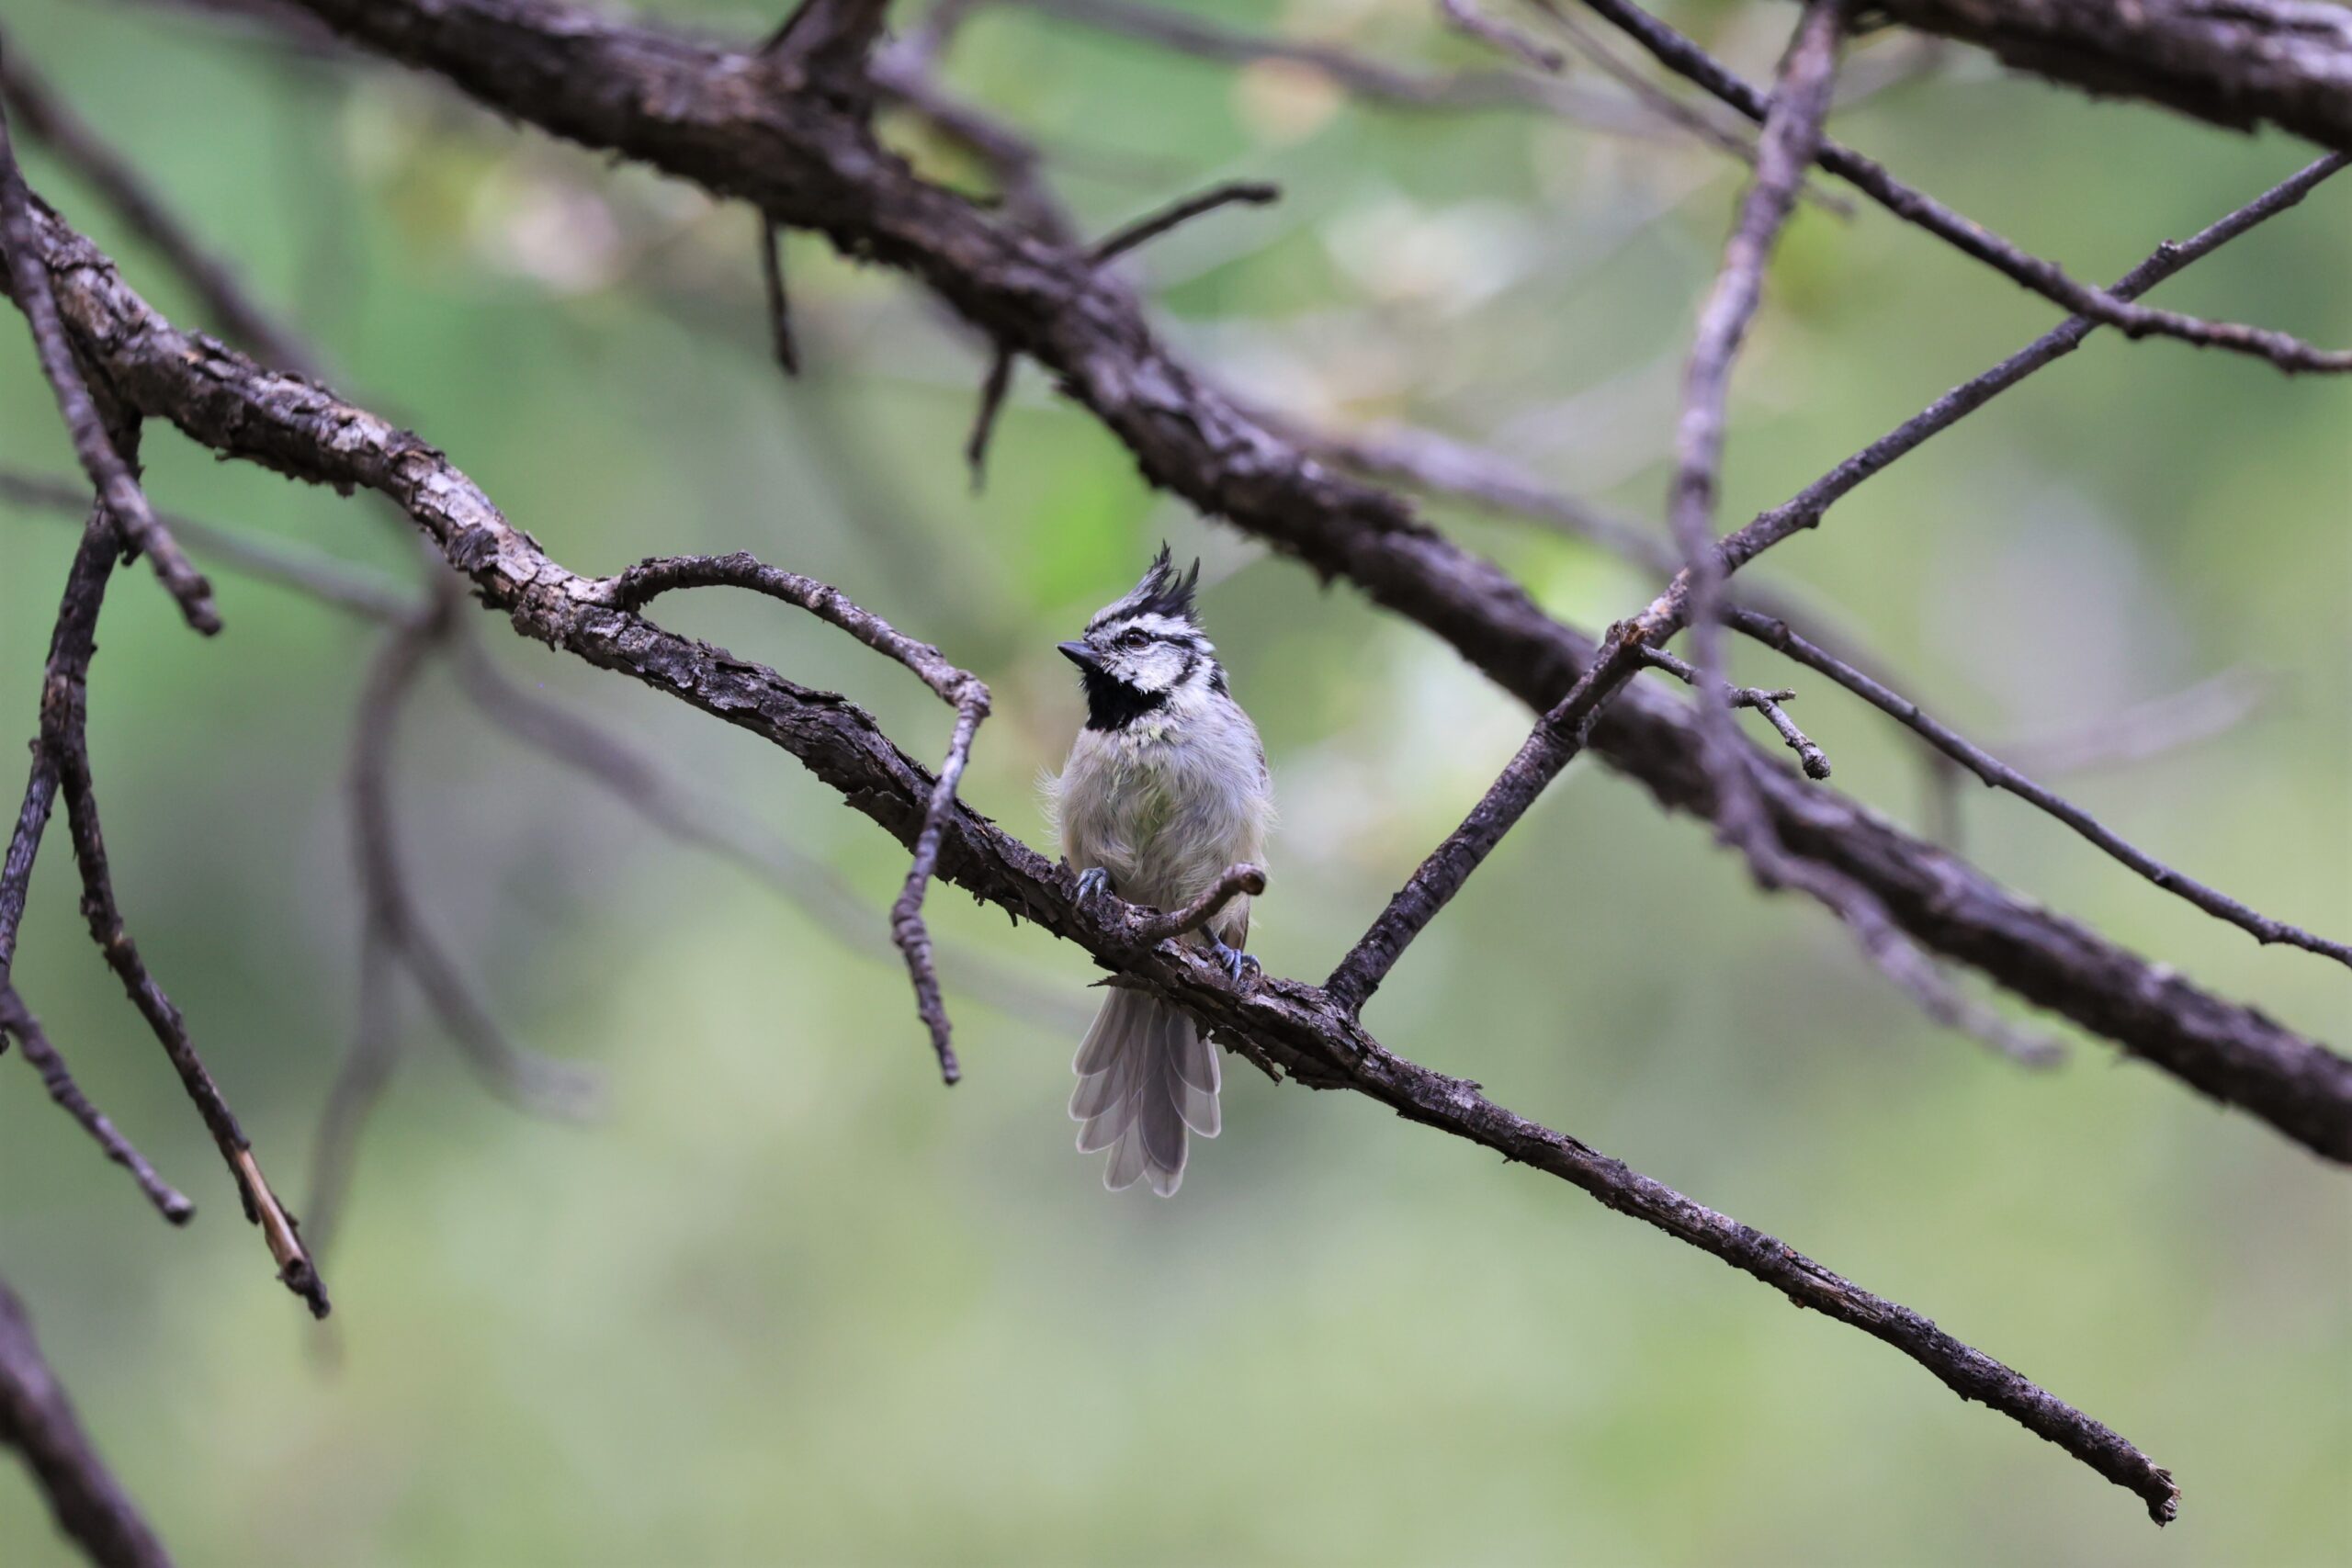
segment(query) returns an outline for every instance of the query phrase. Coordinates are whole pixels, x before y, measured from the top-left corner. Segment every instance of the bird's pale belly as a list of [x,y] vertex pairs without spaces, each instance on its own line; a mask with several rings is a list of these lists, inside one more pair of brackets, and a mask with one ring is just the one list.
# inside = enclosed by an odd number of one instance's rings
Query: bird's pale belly
[[1139,724],[1074,758],[1061,789],[1065,853],[1079,870],[1097,864],[1109,873],[1115,891],[1130,901],[1166,908],[1188,901],[1213,885],[1224,867],[1257,852],[1250,804],[1207,765],[1210,760],[1180,745],[1159,728]]

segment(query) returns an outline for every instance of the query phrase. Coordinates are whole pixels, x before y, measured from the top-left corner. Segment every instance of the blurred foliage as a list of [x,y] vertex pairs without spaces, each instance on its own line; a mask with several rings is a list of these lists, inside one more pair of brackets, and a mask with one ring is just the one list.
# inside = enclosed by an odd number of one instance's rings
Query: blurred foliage
[[[2161,1538],[2132,1500],[1915,1368],[1556,1185],[1376,1113],[1366,1102],[1229,1076],[1227,1127],[1173,1202],[1105,1195],[1062,1104],[1072,1040],[967,999],[955,1010],[967,1081],[938,1088],[881,915],[903,858],[777,753],[653,695],[482,629],[520,676],[605,717],[812,854],[869,897],[871,926],[830,932],[738,870],[655,836],[593,787],[502,739],[435,680],[404,729],[399,794],[430,915],[524,1039],[610,1075],[609,1121],[589,1131],[534,1124],[490,1102],[410,1001],[406,1069],[364,1147],[348,1224],[327,1264],[338,1311],[322,1329],[271,1281],[259,1243],[163,1063],[86,945],[60,841],[36,884],[18,976],[93,1094],[203,1209],[186,1233],[157,1224],[13,1061],[0,1062],[0,1261],[133,1493],[189,1564],[781,1564],[783,1562],[2340,1563],[2352,1554],[2352,1209],[2344,1178],[2248,1121],[2084,1041],[2071,1066],[2035,1077],[1937,1032],[1810,907],[1760,894],[1635,787],[1580,764],[1400,967],[1371,1021],[1397,1048],[1788,1240],[1952,1329],[2111,1423],[2176,1470],[2182,1521]],[[695,193],[514,131],[424,82],[317,63],[141,6],[17,0],[9,31],[153,180],[321,344],[360,400],[420,428],[520,525],[582,570],[654,552],[746,547],[839,585],[979,671],[998,693],[966,788],[1035,841],[1037,773],[1057,761],[1079,716],[1052,644],[1167,538],[1207,559],[1211,626],[1265,732],[1286,818],[1255,946],[1272,971],[1318,976],[1516,743],[1525,718],[1440,645],[1153,494],[1091,421],[1025,367],[979,496],[956,458],[981,365],[974,346],[898,277],[855,271],[797,236],[788,247],[810,376],[780,386],[763,355],[752,222]],[[951,79],[1034,131],[1099,230],[1216,177],[1282,181],[1288,198],[1201,221],[1150,250],[1140,274],[1170,328],[1251,397],[1342,422],[1408,418],[1505,447],[1577,490],[1656,517],[1677,364],[1735,197],[1735,171],[1687,143],[1636,141],[1520,112],[1407,114],[1353,105],[1295,74],[1180,59],[1013,7],[984,9],[952,56]],[[2064,784],[2135,840],[2267,910],[2336,935],[2352,927],[2352,385],[2289,379],[2241,358],[2100,340],[1874,481],[1770,564],[1778,580],[1835,605],[1919,691],[1988,738],[2097,718],[2228,666],[2279,672],[2278,694],[2226,739]],[[142,572],[109,604],[92,688],[96,758],[121,898],[279,1183],[298,1204],[314,1122],[350,1029],[356,918],[339,789],[368,632],[314,605],[221,574],[228,633],[191,640]],[[1727,521],[1778,497],[2050,321],[2042,303],[1876,212],[1799,216],[1738,373]],[[1999,75],[1964,54],[1839,116],[1838,132],[2035,251],[2102,278],[2281,178],[2310,155]],[[2344,975],[2300,953],[2264,952],[2001,795],[1966,801],[1967,852],[2030,895],[2339,1045],[2352,1035]],[[2352,342],[2351,184],[2196,267],[2162,301]],[[158,502],[398,576],[413,550],[366,505],[213,460],[165,430],[146,443]],[[744,600],[664,605],[675,622],[868,703],[910,750],[927,757],[946,716],[901,674],[836,636]],[[0,516],[0,731],[29,735],[71,527],[32,513]],[[1216,14],[1408,62],[1487,63],[1424,0],[1300,0]],[[1561,615],[1596,626],[1640,602],[1623,565],[1536,530],[1436,509]],[[1831,750],[1840,784],[1906,821],[1919,816],[1915,753],[1874,714],[1800,679],[1802,721]],[[934,899],[950,986],[983,951],[1074,996],[1091,976],[1076,953],[943,892]],[[0,462],[62,473],[71,458],[21,337],[0,357]],[[184,292],[37,151],[32,177],[183,321]],[[1683,6],[1678,15],[1751,70],[1769,65],[1788,7]],[[66,1561],[14,1465],[0,1464],[0,1563]],[[774,19],[736,6],[661,7],[748,35]],[[891,135],[977,184],[906,124]]]

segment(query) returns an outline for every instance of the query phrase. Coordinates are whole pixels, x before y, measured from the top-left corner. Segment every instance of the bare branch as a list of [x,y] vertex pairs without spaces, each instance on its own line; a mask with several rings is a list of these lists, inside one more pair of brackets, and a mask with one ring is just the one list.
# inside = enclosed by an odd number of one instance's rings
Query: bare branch
[[799,365],[784,277],[778,227],[763,214],[758,214],[761,236],[760,254],[765,301],[775,357],[786,376],[797,376]]
[[10,294],[30,328],[40,365],[85,472],[132,544],[148,555],[154,570],[191,626],[209,635],[220,629],[208,583],[188,561],[152,510],[129,465],[116,453],[93,397],[76,365],[61,320],[32,218],[29,194],[14,157],[4,113],[0,113],[0,242],[6,244]]
[[1883,8],[1901,24],[1982,45],[2012,66],[2079,87],[2101,97],[2127,92],[2223,126],[2248,130],[2267,120],[2338,150],[2352,151],[2352,15],[2340,6],[2289,0],[2138,0],[2124,6],[2109,0],[1887,0]]
[[[298,0],[386,55],[439,73],[505,113],[662,167],[921,278],[975,328],[1032,357],[1135,452],[1146,478],[1434,631],[1532,708],[1552,705],[1594,657],[1589,640],[1544,614],[1499,568],[1442,539],[1394,495],[1341,475],[1235,402],[1168,349],[1111,277],[1077,253],[1001,220],[877,152],[865,125],[792,96],[748,97],[736,87],[743,56],[553,4],[519,7],[508,0],[445,0],[428,10],[404,0]],[[2249,1007],[2226,1000],[2016,894],[1840,794],[1760,769],[1757,783],[1785,848],[1863,883],[1906,933],[2216,1098],[2245,1108],[2330,1158],[2352,1158],[2352,1064]],[[1715,807],[1681,704],[1635,689],[1593,729],[1595,751],[1642,781],[1667,807],[1705,817]],[[120,337],[146,310],[111,275],[92,274],[75,298],[142,400],[244,455],[282,461],[197,414],[193,400],[212,376]],[[50,238],[53,267],[85,254],[79,240]],[[721,141],[707,134],[715,115],[739,130]]]
[[1095,244],[1091,254],[1098,265],[1141,245],[1198,216],[1231,204],[1269,205],[1282,197],[1281,186],[1263,181],[1238,181],[1221,184],[1181,200],[1126,225]]
[[[247,1218],[261,1227],[283,1281],[322,1317],[328,1307],[324,1288],[301,1245],[292,1218],[282,1211],[234,1118],[193,1046],[180,1013],[148,974],[116,907],[86,751],[86,676],[95,653],[96,626],[122,536],[119,515],[104,505],[94,507],[66,579],[45,670],[31,774],[5,862],[0,863],[0,987],[8,985],[31,871],[54,802],[62,795],[83,887],[82,908],[93,941],[153,1031],[239,1185]],[[100,434],[121,464],[129,465],[136,452],[137,421],[126,412]]]
[[306,1302],[314,1316],[324,1317],[330,1307],[324,1285],[300,1239],[296,1220],[278,1201],[234,1116],[196,1050],[181,1013],[149,974],[116,906],[82,729],[81,694],[76,682],[63,728],[51,730],[48,705],[44,705],[44,743],[56,753],[68,827],[83,881],[83,910],[93,940],[155,1035],[239,1184],[248,1219],[261,1227],[283,1284]]
[[[1724,698],[1732,707],[1754,709],[1767,718],[1792,750],[1797,753],[1806,776],[1818,780],[1829,777],[1833,768],[1826,754],[1789,719],[1780,705],[1794,698],[1795,692],[1784,689],[1766,690],[1744,687],[1724,687]],[[1645,662],[1695,688],[1700,685],[1701,676],[1696,668],[1665,650],[1645,646],[1640,654]]]
[[19,1450],[60,1529],[79,1543],[99,1568],[170,1568],[170,1556],[87,1437],[64,1391],[43,1359],[24,1305],[4,1281],[0,1281],[0,1441]]
[[1236,897],[1257,897],[1266,890],[1266,875],[1261,868],[1248,864],[1237,864],[1227,867],[1209,889],[1177,911],[1158,913],[1140,920],[1136,928],[1139,941],[1153,946],[1201,928]]
[[[2079,313],[1976,377],[1951,389],[1921,412],[1847,458],[1789,500],[1760,513],[1722,542],[1725,569],[1733,571],[1794,533],[1816,525],[1829,506],[1871,477],[2019,381],[2071,353],[2102,323],[2095,317]],[[2166,242],[2116,282],[2111,297],[2124,300],[2133,299],[2214,250],[2301,203],[2312,190],[2352,162],[2352,155],[2339,153],[2322,158],[2183,243]]]
[[[2114,1432],[1906,1309],[1861,1290],[1777,1241],[1716,1213],[1559,1134],[1503,1111],[1468,1084],[1430,1072],[1382,1048],[1330,995],[1272,977],[1239,987],[1207,955],[1182,943],[1139,944],[1146,910],[1091,910],[1073,898],[1072,878],[957,802],[937,812],[937,782],[845,700],[803,690],[767,669],[667,631],[628,607],[651,592],[708,580],[750,585],[855,622],[863,614],[808,580],[744,565],[655,564],[615,579],[582,578],[553,561],[435,448],[306,384],[274,377],[231,353],[178,355],[179,336],[119,284],[81,296],[121,313],[112,335],[129,383],[199,440],[312,482],[372,489],[397,500],[435,546],[517,630],[774,741],[850,803],[910,847],[937,827],[940,875],[1071,941],[1199,1016],[1212,1030],[1246,1035],[1259,1052],[1310,1083],[1353,1088],[1408,1116],[1533,1166],[1729,1263],[1802,1303],[1892,1345],[1967,1398],[1988,1404],[2140,1497],[2158,1520],[2171,1517],[2177,1497],[2168,1474]],[[912,666],[938,691],[962,674],[917,644]],[[898,634],[865,616],[857,635],[883,649]]]
[[937,868],[941,834],[978,726],[989,710],[989,693],[978,678],[948,662],[930,645],[906,637],[829,585],[761,562],[745,553],[726,556],[651,558],[597,586],[604,604],[632,613],[663,592],[723,585],[742,588],[796,604],[905,666],[957,713],[947,754],[931,788],[907,878],[890,913],[893,936],[906,958],[921,1016],[929,1032],[944,1083],[954,1085],[960,1077],[922,906],[925,891]]
[[1562,52],[1542,44],[1521,30],[1486,14],[1473,0],[1440,0],[1439,10],[1448,23],[1467,36],[1478,39],[1546,73],[1559,73],[1566,62]]
[[109,1119],[90,1101],[74,1080],[63,1060],[14,987],[0,985],[0,1045],[7,1035],[15,1035],[27,1061],[37,1070],[51,1099],[76,1121],[110,1160],[125,1168],[155,1209],[172,1224],[184,1224],[195,1214],[194,1203],[163,1179],[144,1156],[118,1131]]
[[1774,876],[1783,857],[1747,779],[1728,705],[1717,699],[1724,685],[1721,632],[1724,567],[1713,525],[1731,368],[1761,299],[1763,274],[1784,225],[1793,212],[1797,186],[1820,144],[1846,17],[1845,0],[1808,0],[1779,70],[1758,148],[1756,177],[1744,197],[1714,284],[1702,306],[1685,374],[1676,438],[1676,470],[1667,506],[1670,528],[1685,564],[1679,581],[1687,586],[1702,757],[1714,780],[1722,835],[1747,851],[1763,876]]
[[[2132,305],[2112,293],[2079,282],[2055,265],[2028,254],[1999,235],[1894,178],[1880,164],[1832,141],[1824,141],[1816,159],[1821,167],[1852,183],[1894,215],[1926,231],[2075,313],[2117,328],[2130,337],[2159,335],[2261,357],[2284,371],[2338,372],[2352,370],[2352,351],[2320,350],[2289,334],[2232,322],[2222,322]],[[1767,117],[1768,102],[1762,94],[1717,62],[1696,44],[1627,0],[1581,0],[1668,66],[1759,123]],[[1557,12],[1557,0],[1530,0],[1542,9]]]
[[358,705],[348,779],[355,862],[361,887],[367,932],[396,954],[476,1075],[497,1095],[521,1111],[563,1120],[589,1119],[601,1111],[605,1096],[600,1074],[529,1051],[511,1040],[426,925],[407,886],[391,799],[390,770],[401,714],[428,658],[446,642],[456,606],[449,593],[437,592],[426,609],[410,615],[387,634],[372,664]]
[[1998,748],[2020,770],[2044,773],[2066,774],[2141,763],[2173,751],[2193,747],[2230,732],[2257,715],[2273,697],[2278,681],[2264,671],[2242,668],[2226,670],[2182,689],[2141,702],[2093,720],[2007,739]]
[[[160,513],[172,533],[197,552],[231,570],[289,588],[329,606],[374,621],[390,623],[413,614],[413,598],[371,573],[352,569],[324,554],[263,541],[174,513]],[[89,509],[89,491],[85,484],[0,469],[0,501],[66,518],[80,519]]]
[[973,423],[965,447],[965,457],[969,471],[971,490],[977,495],[984,487],[987,457],[993,433],[1012,385],[1016,357],[1001,345],[995,349],[982,384]]
[[1930,716],[1915,702],[1817,647],[1780,623],[1749,612],[1734,612],[1733,625],[1758,641],[1831,678],[1921,736],[1989,787],[2003,789],[2045,812],[2156,886],[2179,897],[2204,912],[2248,932],[2263,944],[2281,943],[2312,952],[2352,966],[2352,947],[2269,918],[2157,860],[2101,824],[2089,812],[2036,783]]

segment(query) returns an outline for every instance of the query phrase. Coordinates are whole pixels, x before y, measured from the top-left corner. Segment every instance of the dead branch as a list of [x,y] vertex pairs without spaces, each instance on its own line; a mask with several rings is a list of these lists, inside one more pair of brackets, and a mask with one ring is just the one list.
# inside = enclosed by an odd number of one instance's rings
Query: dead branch
[[540,1055],[512,1041],[424,920],[408,885],[391,797],[391,765],[401,712],[429,659],[447,643],[456,605],[452,593],[435,592],[424,607],[410,615],[387,633],[372,663],[357,706],[348,777],[355,864],[362,894],[364,943],[381,942],[407,971],[465,1060],[486,1087],[517,1110],[561,1120],[583,1120],[600,1113],[604,1101],[603,1079],[593,1071]]
[[68,343],[33,227],[32,198],[13,155],[5,112],[0,112],[0,243],[6,243],[9,293],[30,328],[39,360],[85,471],[132,544],[147,554],[155,571],[190,625],[207,635],[220,630],[209,584],[192,566],[153,512],[129,465],[116,451]]
[[91,1442],[63,1389],[43,1358],[23,1303],[0,1280],[0,1441],[20,1451],[62,1531],[80,1544],[99,1568],[170,1568],[170,1558],[159,1540]]
[[[2335,373],[2352,369],[2352,351],[2321,350],[2283,333],[2140,307],[2075,279],[2056,265],[2032,255],[1988,229],[1892,176],[1883,166],[1833,141],[1824,140],[1816,159],[1821,167],[1846,179],[1897,217],[1911,222],[2070,311],[2115,327],[2132,338],[2158,335],[2264,358],[2283,371]],[[1769,108],[1766,97],[1686,38],[1627,0],[1581,0],[1673,71],[1704,88],[1750,118],[1762,123]],[[1559,9],[1558,0],[1531,0],[1547,12]]]
[[[555,6],[515,6],[511,0],[450,0],[427,11],[403,0],[301,0],[301,6],[384,53],[437,72],[509,114],[676,172],[920,276],[975,327],[1039,360],[1137,455],[1147,477],[1439,633],[1505,687],[1539,710],[1554,704],[1587,665],[1591,645],[1537,609],[1501,570],[1440,539],[1392,495],[1340,476],[1232,402],[1167,350],[1126,297],[1080,255],[1007,226],[876,152],[864,124],[792,97],[752,101],[729,86],[741,56]],[[1868,886],[1903,932],[2216,1096],[2247,1108],[2319,1151],[2352,1158],[2352,1064],[2251,1010],[2222,1000],[2076,924],[2039,908],[1844,797],[1755,765],[1760,796],[1788,852],[1821,862]],[[1594,727],[1595,751],[1638,776],[1666,806],[1707,816],[1715,807],[1680,705],[1635,690]]]
[[905,636],[829,585],[760,562],[746,553],[718,557],[650,558],[599,586],[605,604],[632,613],[661,593],[681,589],[728,586],[742,588],[795,604],[905,666],[956,713],[949,750],[933,783],[908,874],[891,911],[891,933],[906,958],[922,1018],[928,1030],[944,1082],[952,1086],[960,1077],[928,931],[920,912],[925,891],[936,871],[944,825],[977,729],[990,707],[988,689],[977,677],[946,662],[936,649]]
[[[637,580],[584,578],[554,562],[435,448],[309,384],[273,375],[232,352],[185,353],[187,341],[119,281],[79,300],[106,302],[123,383],[198,441],[308,481],[377,491],[401,503],[424,536],[516,630],[749,730],[788,750],[854,807],[910,847],[937,831],[939,874],[1090,952],[1312,1082],[1347,1086],[1419,1121],[1544,1170],[1766,1282],[1800,1303],[1894,1346],[1966,1397],[1995,1407],[2141,1497],[2155,1518],[2170,1518],[2177,1496],[2168,1474],[2115,1433],[1906,1309],[1862,1291],[1782,1244],[1704,1208],[1572,1139],[1502,1110],[1468,1084],[1433,1073],[1384,1049],[1335,998],[1312,987],[1269,977],[1238,987],[1213,959],[1182,944],[1140,945],[1141,911],[1089,908],[1074,899],[1068,874],[957,802],[940,809],[939,782],[891,743],[863,712],[842,699],[804,690],[762,666],[669,632],[627,607],[634,593],[695,581],[703,568],[657,563]],[[791,575],[727,564],[707,575],[852,612]],[[86,271],[105,263],[78,235],[52,235]],[[875,645],[899,635],[872,622],[860,638]],[[961,673],[940,663],[941,683]]]
[[[149,975],[116,906],[85,746],[86,685],[99,614],[123,536],[117,515],[106,505],[94,506],[66,579],[45,670],[31,773],[0,876],[0,987],[8,986],[30,874],[55,802],[62,797],[83,888],[82,909],[93,941],[158,1039],[237,1182],[247,1218],[261,1228],[282,1280],[322,1317],[327,1310],[327,1296],[290,1217],[278,1203],[234,1117],[195,1049],[181,1015]],[[137,422],[128,414],[108,413],[103,438],[126,468],[136,454]],[[51,1092],[79,1121],[79,1107]]]
[[1178,910],[1153,914],[1136,922],[1137,939],[1152,945],[1179,937],[1202,927],[1236,897],[1262,895],[1266,888],[1266,877],[1262,869],[1253,865],[1238,864],[1227,867],[1207,891]]
[[92,1103],[75,1081],[61,1055],[13,985],[0,985],[0,1047],[10,1034],[16,1038],[27,1061],[35,1068],[52,1100],[80,1124],[108,1159],[125,1168],[153,1206],[170,1223],[182,1225],[194,1216],[194,1204],[160,1177],[149,1160],[117,1130],[109,1119]]
[[1148,243],[1194,218],[1231,204],[1261,206],[1275,203],[1282,196],[1281,186],[1263,181],[1227,182],[1177,201],[1123,227],[1095,244],[1091,254],[1098,265]]
[[1983,46],[2011,66],[2104,96],[2128,93],[2225,127],[2250,130],[2268,121],[2340,151],[2352,152],[2352,15],[2339,6],[2288,0],[1884,0],[1882,9],[1905,26]]

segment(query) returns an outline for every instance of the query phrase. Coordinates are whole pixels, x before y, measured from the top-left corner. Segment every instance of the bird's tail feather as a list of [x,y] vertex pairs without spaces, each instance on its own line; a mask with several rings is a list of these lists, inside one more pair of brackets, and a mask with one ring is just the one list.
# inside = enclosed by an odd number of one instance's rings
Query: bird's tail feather
[[1182,1010],[1137,990],[1116,989],[1107,997],[1072,1063],[1080,1079],[1070,1102],[1070,1116],[1082,1123],[1077,1143],[1080,1152],[1111,1151],[1104,1181],[1111,1190],[1122,1190],[1141,1178],[1160,1196],[1171,1196],[1181,1185],[1187,1156],[1188,1132],[1213,1138],[1219,1132],[1219,1066],[1216,1049]]

